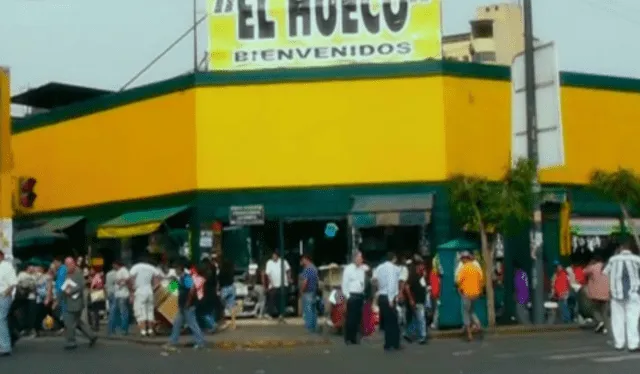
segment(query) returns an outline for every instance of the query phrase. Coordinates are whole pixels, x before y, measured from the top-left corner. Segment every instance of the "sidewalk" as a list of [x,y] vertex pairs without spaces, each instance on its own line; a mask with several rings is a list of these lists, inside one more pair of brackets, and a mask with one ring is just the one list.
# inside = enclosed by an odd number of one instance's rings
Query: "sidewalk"
[[[236,330],[226,330],[212,334],[205,335],[208,345],[213,348],[228,350],[241,349],[282,348],[305,346],[326,345],[331,343],[331,338],[322,334],[309,334],[302,327],[291,324],[275,324],[262,326],[244,326],[238,325]],[[99,337],[107,340],[122,341],[146,345],[163,345],[167,343],[169,337],[165,336],[143,337],[138,335],[132,334],[128,336],[107,336],[105,332],[101,330]],[[184,335],[180,337],[179,346],[190,346],[193,342],[192,337],[188,335]]]
[[[276,320],[259,320],[255,319],[237,320],[237,330],[227,330],[205,336],[208,343],[212,348],[229,350],[242,349],[259,349],[288,348],[292,347],[326,345],[341,341],[341,337],[327,333],[315,334],[308,334],[302,326],[303,322],[301,318],[290,318],[283,324]],[[570,325],[547,325],[543,326],[523,325],[501,326],[492,331],[486,331],[485,334],[503,336],[524,334],[528,335],[541,333],[579,331],[583,327],[571,323]],[[120,336],[108,336],[101,330],[100,338],[110,340],[121,341],[147,345],[162,345],[167,343],[168,336],[142,337],[138,335]],[[430,332],[430,338],[435,339],[445,339],[460,338],[462,335],[459,329],[441,331],[435,330]],[[187,346],[193,343],[190,336],[185,335],[180,338],[179,346]],[[376,341],[383,338],[381,334],[375,334],[368,339]]]

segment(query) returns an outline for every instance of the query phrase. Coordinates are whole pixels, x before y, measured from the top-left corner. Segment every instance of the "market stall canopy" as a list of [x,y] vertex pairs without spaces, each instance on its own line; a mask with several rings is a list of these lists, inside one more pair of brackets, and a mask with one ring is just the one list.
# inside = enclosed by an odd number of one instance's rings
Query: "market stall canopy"
[[142,211],[127,213],[106,222],[99,226],[97,234],[98,238],[125,238],[150,234],[159,229],[163,222],[172,217],[184,212],[191,207],[188,206],[173,207],[161,209]]
[[53,244],[58,241],[68,239],[66,235],[64,234],[51,231],[39,227],[35,228],[18,231],[15,233],[13,246],[16,248],[23,248],[32,246]]
[[48,221],[43,225],[41,227],[42,229],[47,230],[51,232],[61,232],[70,228],[81,222],[86,217],[82,216],[72,216],[68,217],[61,217],[52,219]]
[[349,219],[351,225],[358,228],[374,227],[379,226],[415,226],[426,225],[430,222],[431,210],[433,206],[434,197],[433,194],[400,194],[398,195],[368,195],[354,196]]

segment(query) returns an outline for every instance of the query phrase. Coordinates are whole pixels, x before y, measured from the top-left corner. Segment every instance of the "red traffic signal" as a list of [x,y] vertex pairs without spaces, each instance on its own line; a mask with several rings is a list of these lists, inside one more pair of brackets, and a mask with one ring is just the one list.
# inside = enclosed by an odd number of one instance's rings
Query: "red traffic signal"
[[37,195],[34,191],[34,188],[37,182],[35,178],[28,177],[30,178],[21,178],[19,182],[19,203],[21,207],[26,208],[32,208],[37,197]]

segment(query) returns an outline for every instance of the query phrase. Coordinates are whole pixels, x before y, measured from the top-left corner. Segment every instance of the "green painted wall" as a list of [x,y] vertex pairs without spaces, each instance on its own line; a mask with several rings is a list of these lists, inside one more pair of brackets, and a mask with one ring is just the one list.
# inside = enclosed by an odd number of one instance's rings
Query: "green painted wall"
[[[315,217],[345,217],[351,208],[351,198],[356,195],[386,194],[429,193],[435,194],[430,235],[434,247],[462,234],[458,224],[454,221],[449,208],[447,188],[444,183],[376,185],[285,189],[255,189],[220,191],[200,191],[141,200],[123,201],[23,217],[16,217],[16,227],[22,222],[71,215],[82,215],[87,217],[87,232],[93,233],[99,224],[127,212],[182,205],[189,205],[193,206],[191,224],[198,228],[200,223],[208,223],[216,220],[227,221],[229,208],[233,205],[241,205],[264,204],[267,219],[311,219]],[[568,187],[567,192],[573,204],[573,214],[585,216],[619,217],[619,211],[616,204],[606,201],[582,187]],[[547,212],[545,214],[545,253],[550,256],[559,252],[559,223],[556,213]],[[520,235],[512,234],[507,240],[507,248],[520,255],[520,248],[528,247],[528,239],[525,232],[525,239]],[[197,243],[197,236],[193,236],[193,242]]]

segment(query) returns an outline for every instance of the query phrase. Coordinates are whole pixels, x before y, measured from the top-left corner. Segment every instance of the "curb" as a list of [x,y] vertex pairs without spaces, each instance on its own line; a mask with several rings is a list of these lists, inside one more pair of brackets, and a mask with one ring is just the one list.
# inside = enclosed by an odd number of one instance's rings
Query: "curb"
[[[272,339],[266,338],[240,341],[236,340],[218,340],[206,343],[208,347],[221,350],[262,349],[290,348],[316,346],[331,345],[336,340],[329,337],[311,339],[307,338],[295,339]],[[533,335],[547,333],[554,333],[583,331],[585,327],[578,325],[551,325],[547,326],[519,326],[511,328],[501,328],[490,330],[484,330],[484,336],[496,336]],[[98,337],[103,340],[130,343],[148,346],[162,346],[166,344],[166,340],[144,338],[138,337],[114,337],[105,335]],[[462,338],[463,334],[459,329],[454,330],[436,331],[430,333],[430,339],[437,340],[444,340]],[[183,341],[177,345],[181,348],[191,347],[192,343]]]
[[[559,325],[537,326],[521,326],[509,328],[484,329],[483,334],[490,336],[502,336],[525,335],[533,335],[545,333],[572,332],[585,330],[585,327],[579,325],[575,325]],[[450,339],[462,337],[462,332],[459,330],[447,330],[445,331],[439,331],[431,332],[431,339]]]
[[[330,339],[258,339],[254,340],[239,341],[223,340],[211,342],[207,342],[207,347],[215,349],[224,350],[257,349],[295,348],[298,347],[328,345],[332,343]],[[148,346],[162,346],[166,344],[166,340],[149,339],[130,337],[132,338],[101,336],[100,339],[110,341],[116,341],[136,344]],[[182,348],[192,347],[193,343],[189,342],[179,342],[177,347]]]

